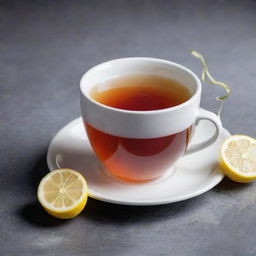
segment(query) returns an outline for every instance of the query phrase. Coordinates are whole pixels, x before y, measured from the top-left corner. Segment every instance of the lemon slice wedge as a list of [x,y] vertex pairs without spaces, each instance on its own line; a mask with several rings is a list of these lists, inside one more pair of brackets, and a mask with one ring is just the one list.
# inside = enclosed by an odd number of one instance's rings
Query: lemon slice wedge
[[224,173],[232,180],[237,182],[246,183],[253,181],[256,177],[256,140],[248,136],[242,135],[233,135],[226,139],[223,144],[221,148],[220,157],[220,165]]
[[39,202],[48,213],[55,217],[63,219],[67,219],[72,218],[78,215],[84,208],[86,204],[88,196],[86,179],[85,181],[84,177],[80,173],[74,170],[70,169],[58,169],[47,174],[41,181],[38,188],[37,194]]

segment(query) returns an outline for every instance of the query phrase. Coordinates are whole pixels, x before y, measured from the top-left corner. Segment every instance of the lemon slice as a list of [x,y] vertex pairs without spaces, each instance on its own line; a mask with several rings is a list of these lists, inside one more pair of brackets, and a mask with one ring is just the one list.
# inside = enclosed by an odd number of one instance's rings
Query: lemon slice
[[248,136],[242,135],[233,135],[225,140],[221,148],[220,157],[220,165],[224,173],[232,180],[237,182],[246,183],[256,179],[256,140]]
[[80,173],[74,170],[70,169],[58,169],[47,174],[41,181],[38,188],[37,195],[40,203],[47,212],[53,216],[59,218],[63,219],[67,219],[72,218],[76,216],[82,211],[86,204],[88,196],[86,179],[85,181],[84,177]]

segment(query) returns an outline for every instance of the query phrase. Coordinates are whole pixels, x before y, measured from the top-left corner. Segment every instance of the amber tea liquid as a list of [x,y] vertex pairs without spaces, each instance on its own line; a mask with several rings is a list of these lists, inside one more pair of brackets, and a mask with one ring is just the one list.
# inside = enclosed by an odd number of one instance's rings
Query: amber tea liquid
[[[133,181],[147,181],[158,177],[164,172],[162,171],[173,165],[174,161],[180,157],[185,152],[190,136],[190,128],[175,134],[163,137],[146,139],[131,138],[121,137],[105,133],[100,130],[93,127],[88,123],[85,123],[86,128],[90,142],[99,159],[112,174],[122,179]],[[190,91],[183,85],[171,79],[157,76],[143,75],[134,75],[107,81],[94,87],[91,93],[91,97],[98,102],[107,106],[120,109],[134,111],[148,111],[159,110],[176,106],[185,102],[191,97]]]

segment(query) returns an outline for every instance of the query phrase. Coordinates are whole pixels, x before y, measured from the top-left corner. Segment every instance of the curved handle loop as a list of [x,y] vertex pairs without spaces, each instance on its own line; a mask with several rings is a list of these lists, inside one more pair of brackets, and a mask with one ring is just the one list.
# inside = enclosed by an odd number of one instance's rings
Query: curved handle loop
[[195,125],[197,126],[200,121],[203,120],[207,120],[213,123],[215,127],[215,132],[212,137],[211,137],[205,141],[198,143],[193,144],[189,146],[188,150],[186,151],[184,155],[188,155],[192,153],[196,152],[205,148],[209,146],[215,142],[219,136],[220,132],[221,132],[222,126],[221,121],[219,117],[213,113],[205,110],[200,109],[199,112],[198,116],[196,120]]

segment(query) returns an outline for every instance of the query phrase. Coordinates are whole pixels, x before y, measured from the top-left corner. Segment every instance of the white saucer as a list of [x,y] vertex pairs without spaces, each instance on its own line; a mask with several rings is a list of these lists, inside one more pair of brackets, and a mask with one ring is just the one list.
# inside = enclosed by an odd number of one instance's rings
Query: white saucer
[[[222,180],[224,176],[218,166],[218,153],[221,142],[231,134],[228,131],[223,129],[217,141],[208,148],[184,157],[176,164],[175,171],[172,175],[167,173],[165,176],[151,182],[145,183],[128,183],[115,178],[103,171],[88,141],[81,118],[77,118],[68,124],[58,132],[51,142],[48,151],[47,160],[48,166],[51,171],[59,168],[69,168],[77,170],[81,172],[87,180],[89,189],[89,196],[96,199],[117,204],[134,205],[157,205],[175,202],[191,198],[201,194],[211,189]],[[214,131],[213,125],[209,122],[205,121],[201,121],[197,127],[192,143],[202,141],[211,136]]]

